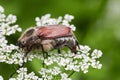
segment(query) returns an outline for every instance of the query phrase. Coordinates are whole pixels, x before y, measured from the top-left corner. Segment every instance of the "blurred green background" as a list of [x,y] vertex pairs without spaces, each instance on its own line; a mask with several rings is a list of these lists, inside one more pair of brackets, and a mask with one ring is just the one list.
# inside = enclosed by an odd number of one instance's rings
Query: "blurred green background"
[[[86,74],[81,73],[83,72],[77,73],[76,73],[72,76],[73,78],[73,80],[120,80],[120,48],[119,50],[120,46],[120,0],[0,0],[0,5],[4,7],[5,11],[6,16],[7,15],[11,13],[17,16],[18,20],[17,19],[17,24],[24,30],[29,27],[35,25],[35,17],[39,16],[40,17],[45,14],[49,13],[53,16],[52,17],[64,16],[66,14],[70,14],[75,16],[75,19],[71,22],[77,27],[77,31],[76,29],[75,34],[78,39],[80,44],[84,45],[88,45],[93,49],[97,48],[98,49],[102,50],[103,54],[104,53],[101,59],[100,60],[103,65],[102,69],[100,70],[93,69],[89,69],[89,72]],[[1,75],[6,79],[4,80],[8,80],[10,73],[14,71],[13,66],[14,65],[9,65],[4,63],[0,63],[0,75]],[[35,71],[35,72],[39,70],[39,66],[40,66],[39,62],[36,60],[32,61],[34,62],[29,62],[25,65],[28,67],[29,71]],[[18,41],[17,40],[21,33],[16,32],[18,33],[14,35],[12,35],[8,38],[9,42],[14,44]]]

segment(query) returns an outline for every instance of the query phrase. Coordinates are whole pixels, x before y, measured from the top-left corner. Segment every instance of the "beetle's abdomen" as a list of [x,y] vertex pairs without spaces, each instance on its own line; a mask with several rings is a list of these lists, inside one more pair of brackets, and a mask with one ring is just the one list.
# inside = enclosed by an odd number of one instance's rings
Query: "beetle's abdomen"
[[61,38],[57,38],[56,40],[56,44],[55,48],[60,48],[66,46],[67,46],[71,49],[76,46],[76,41],[74,37],[65,37]]

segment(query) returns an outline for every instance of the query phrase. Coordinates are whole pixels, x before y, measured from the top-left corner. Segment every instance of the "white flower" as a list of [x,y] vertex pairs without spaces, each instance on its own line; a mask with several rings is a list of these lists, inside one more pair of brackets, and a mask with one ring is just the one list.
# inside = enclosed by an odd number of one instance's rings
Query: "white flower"
[[47,76],[47,80],[52,80],[53,77],[51,76]]
[[56,23],[58,24],[62,22],[62,17],[60,15],[57,20],[56,18]]
[[74,64],[72,63],[66,65],[68,66],[64,69],[67,70],[72,70],[74,68]]
[[[72,51],[68,51],[68,54],[65,53],[64,56],[66,57],[70,57],[72,58],[77,54],[72,53],[70,52]],[[65,56],[65,55],[66,55],[67,56]]]
[[70,80],[72,79],[68,78],[68,76],[66,73],[62,73],[61,76],[61,80]]
[[83,53],[88,53],[88,52],[91,48],[88,46],[84,46],[80,45],[80,51]]
[[17,73],[26,73],[27,72],[27,68],[19,68],[21,69],[17,70]]
[[8,21],[8,24],[15,23],[17,19],[16,16],[15,16],[11,14],[10,13],[6,19],[7,23]]
[[7,33],[6,29],[10,27],[8,24],[2,23],[0,29],[0,34],[2,35],[6,35],[6,31]]
[[35,58],[35,55],[31,54],[29,56],[29,53],[27,57],[30,62],[31,60],[32,62],[33,58]]
[[39,17],[36,17],[35,19],[37,27],[39,26],[43,26],[42,25],[41,21]]
[[59,67],[54,67],[51,73],[53,75],[57,75],[61,72]]
[[33,72],[30,73],[26,76],[29,77],[31,79],[37,80],[38,78],[39,77],[34,75],[36,74]]
[[59,66],[65,66],[72,60],[69,58],[65,59],[67,58],[63,58],[61,57],[58,62],[57,62]]
[[[5,21],[5,16],[6,18],[5,14],[1,14],[0,12],[0,22]],[[0,24],[1,26],[1,22]]]
[[10,44],[10,48],[11,50],[18,49],[18,46],[16,46],[12,44]]
[[21,32],[23,30],[20,28],[15,29],[19,32]]
[[41,17],[42,18],[36,17],[35,19],[37,27],[45,26],[52,25],[64,25],[70,27],[74,32],[76,29],[76,27],[72,24],[71,26],[69,22],[71,22],[72,19],[74,19],[74,16],[67,14],[64,16],[64,20],[60,15],[58,18],[50,18],[51,16],[51,14],[47,14]]
[[77,60],[75,61],[70,61],[70,63],[66,65],[65,71],[66,70],[73,70],[77,72],[81,71],[80,70],[80,65],[78,65],[78,61]]
[[41,20],[45,20],[44,21],[49,19],[51,15],[52,14],[47,14],[43,16],[42,15]]
[[3,80],[3,78],[0,74],[0,80]]
[[48,57],[48,59],[45,59],[44,62],[46,65],[50,65],[54,62],[53,61],[51,57]]
[[99,50],[95,49],[92,53],[92,55],[91,53],[92,58],[100,58],[102,56],[102,52]]
[[83,60],[81,60],[85,63],[89,61],[90,59],[90,57],[83,54],[84,56],[83,55]]
[[28,73],[27,72],[27,68],[19,68],[21,69],[17,70],[18,76],[14,77],[16,78],[11,78],[8,80],[43,80],[37,76],[36,76],[34,72]]
[[52,71],[52,69],[49,69],[41,68],[41,71],[38,72],[43,76],[41,77],[45,79],[43,80],[52,80],[53,76],[52,78],[52,75],[50,75]]
[[42,78],[38,78],[38,80],[44,80]]
[[18,26],[20,25],[14,25],[13,27],[12,25],[12,30],[13,28],[16,32],[16,30],[20,32],[23,30]]
[[82,57],[82,56],[79,52],[73,57],[76,59],[81,59]]
[[101,65],[99,61],[95,62],[96,61],[92,62],[91,66],[94,68],[101,69],[102,67],[102,63]]
[[8,79],[11,80],[16,80],[18,79],[12,78]]
[[38,18],[37,16],[35,19],[36,22],[39,22],[40,20],[39,16]]
[[64,19],[68,21],[69,23],[73,18],[74,20],[74,16],[67,14],[64,16]]
[[0,62],[5,62],[6,60],[6,56],[1,53],[0,54]]
[[74,71],[79,72],[80,70],[80,65],[75,65],[73,69]]
[[3,13],[4,11],[4,9],[1,5],[0,7],[0,13]]
[[63,20],[62,23],[62,25],[70,26],[69,22],[67,20]]
[[69,76],[65,73],[62,73],[61,76],[63,78],[67,78]]
[[74,31],[76,30],[76,27],[73,25],[68,26]]
[[89,64],[81,62],[80,61],[81,70],[85,73],[87,73],[88,72]]
[[8,42],[5,38],[4,36],[0,38],[0,43],[1,45],[0,46],[3,47],[8,46],[6,45]]
[[38,72],[42,75],[45,75],[47,71],[45,68],[41,68],[41,71]]

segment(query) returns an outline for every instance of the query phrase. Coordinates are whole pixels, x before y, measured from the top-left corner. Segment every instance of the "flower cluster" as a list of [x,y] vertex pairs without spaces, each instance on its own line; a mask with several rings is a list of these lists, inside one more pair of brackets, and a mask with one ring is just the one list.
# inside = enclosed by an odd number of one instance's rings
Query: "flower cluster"
[[0,7],[0,62],[5,62],[9,64],[18,64],[20,60],[21,56],[18,55],[21,55],[17,52],[14,52],[16,54],[11,55],[12,52],[13,54],[13,51],[18,49],[18,47],[12,44],[9,44],[8,46],[8,41],[6,40],[6,36],[10,36],[12,34],[16,33],[16,31],[22,32],[21,31],[23,30],[17,25],[11,25],[15,23],[17,19],[15,15],[9,14],[7,17],[4,13],[4,9],[1,5]]
[[16,78],[11,78],[8,80],[42,80],[42,78],[40,78],[37,76],[36,76],[34,72],[28,73],[27,72],[27,68],[21,68],[18,70],[17,71],[18,74]]
[[[61,67],[54,67],[49,69],[44,68],[43,67],[39,73],[43,76],[41,77],[44,78],[46,80],[50,80],[54,79],[58,80],[59,78],[60,76],[61,80],[70,80],[72,79],[68,78],[68,74],[64,73],[63,71],[63,74],[60,68]],[[58,75],[59,77],[57,77]]]
[[61,16],[56,19],[57,18],[51,18],[51,15],[49,14],[47,14],[41,17],[42,18],[36,17],[35,21],[36,19],[36,24],[37,26],[41,26],[54,25],[59,25],[57,24],[65,25],[69,27],[74,31],[76,30],[76,28],[72,23],[70,26],[70,21],[71,23],[72,19],[74,19],[74,16],[67,14],[63,17],[65,18],[61,17]]
[[[34,60],[33,59],[33,58],[37,58],[42,62],[44,62],[40,64],[44,66],[40,68],[40,71],[38,71],[39,75],[39,76],[37,75],[33,72],[28,73],[28,71],[26,67],[22,67],[20,68],[16,71],[17,75],[18,76],[12,77],[8,80],[72,80],[71,77],[74,72],[78,72],[82,71],[83,73],[87,73],[90,66],[97,69],[101,69],[102,65],[98,59],[99,58],[102,56],[102,52],[101,51],[96,49],[91,53],[90,52],[91,48],[90,47],[85,45],[86,46],[79,45],[81,49],[77,49],[77,53],[76,54],[71,52],[70,50],[66,51],[62,50],[60,55],[57,51],[52,51],[48,52],[49,57],[48,55],[45,59],[42,55],[43,54],[36,53],[35,55],[34,53],[28,54],[27,58],[23,59],[25,53],[16,46],[12,44],[9,44],[8,46],[8,40],[7,42],[6,36],[10,36],[12,34],[16,33],[16,31],[22,31],[22,30],[18,25],[14,25],[17,19],[16,16],[15,16],[11,14],[7,16],[4,13],[4,9],[1,5],[0,8],[0,62],[4,62],[8,64],[17,64],[22,65],[24,61],[25,62]],[[48,14],[45,14],[47,15],[40,17],[42,18],[36,17],[36,25],[39,26],[56,25],[60,25],[58,24],[69,26],[74,32],[76,28],[74,25],[70,25],[71,20],[75,18],[71,15],[66,14],[64,17],[52,18],[49,17],[52,15]],[[0,80],[3,80],[3,78],[4,77],[0,76]]]
[[[87,73],[88,71],[88,69],[90,66],[94,68],[101,69],[102,65],[103,64],[98,63],[100,62],[95,59],[102,57],[100,56],[102,56],[102,52],[100,50],[96,50],[96,48],[91,54],[89,53],[90,47],[88,46],[81,46],[81,45],[79,46],[83,48],[79,50],[78,51],[76,54],[69,52],[71,51],[66,52],[64,51],[60,54],[59,54],[55,52],[49,53],[50,55],[48,58],[44,59],[44,62],[46,66],[50,66],[54,65],[54,69],[53,67],[53,69],[49,68],[42,68],[40,72],[41,75],[45,78],[49,76],[49,77],[55,79],[53,78],[55,75],[60,76],[61,74],[61,78],[62,77],[61,73],[62,75],[63,73],[67,75],[67,77],[65,78],[69,78],[68,77],[70,73],[66,74],[68,73],[64,73],[65,71],[70,72],[68,71],[72,72],[70,71],[78,72],[83,71],[83,73]],[[68,79],[61,79],[64,80],[68,80]],[[53,64],[57,64],[55,65]]]

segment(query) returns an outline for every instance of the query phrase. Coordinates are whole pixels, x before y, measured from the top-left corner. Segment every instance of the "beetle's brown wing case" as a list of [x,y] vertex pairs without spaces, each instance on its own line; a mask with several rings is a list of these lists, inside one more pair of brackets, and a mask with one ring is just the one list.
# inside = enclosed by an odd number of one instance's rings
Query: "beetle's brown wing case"
[[42,38],[56,38],[66,36],[71,36],[72,35],[71,32],[71,28],[69,27],[63,26],[53,25],[55,26],[42,27],[38,28],[38,35]]

